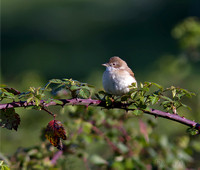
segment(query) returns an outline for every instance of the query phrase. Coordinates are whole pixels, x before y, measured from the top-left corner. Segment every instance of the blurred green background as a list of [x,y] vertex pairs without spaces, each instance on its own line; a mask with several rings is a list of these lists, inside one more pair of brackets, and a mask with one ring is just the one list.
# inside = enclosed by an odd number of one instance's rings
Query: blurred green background
[[[110,57],[116,55],[125,60],[132,69],[138,82],[149,81],[157,82],[165,87],[172,85],[178,86],[196,92],[197,96],[185,102],[192,107],[192,111],[182,110],[181,114],[188,118],[200,121],[200,98],[199,94],[200,90],[200,55],[199,51],[200,47],[199,27],[193,23],[193,19],[188,19],[186,25],[192,25],[191,28],[183,25],[174,29],[176,25],[180,23],[189,17],[200,17],[200,0],[135,0],[125,1],[119,0],[111,1],[103,0],[99,1],[87,0],[49,1],[6,0],[2,0],[1,9],[2,28],[1,67],[1,83],[6,84],[21,91],[25,91],[31,86],[44,86],[50,78],[72,78],[95,85],[97,90],[102,89],[101,79],[104,69],[101,64],[107,62]],[[41,143],[39,138],[41,128],[45,126],[50,121],[51,117],[45,113],[20,109],[17,110],[21,117],[21,122],[18,132],[10,131],[6,129],[1,129],[1,143],[0,150],[5,154],[14,153],[18,147],[27,147]],[[177,123],[167,120],[159,119],[156,133],[163,133],[172,138],[185,133],[186,127]]]

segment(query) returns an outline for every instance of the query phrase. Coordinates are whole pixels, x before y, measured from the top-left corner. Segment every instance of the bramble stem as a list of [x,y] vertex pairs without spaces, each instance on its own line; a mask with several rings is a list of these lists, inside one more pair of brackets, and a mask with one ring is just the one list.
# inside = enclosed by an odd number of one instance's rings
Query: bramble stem
[[[44,100],[41,100],[40,103],[43,107],[47,107],[55,105],[63,106],[68,105],[76,105],[95,106],[99,106],[108,109],[112,109],[116,108],[119,109],[123,109],[127,111],[132,111],[135,109],[128,109],[126,104],[120,102],[114,101],[111,106],[107,106],[105,101],[90,99],[80,99],[76,98],[74,99],[58,99],[63,102],[61,103],[63,104],[59,104],[53,101],[52,101],[46,104]],[[200,132],[200,124],[194,121],[187,119],[176,114],[173,114],[159,110],[153,109],[148,110],[150,111],[145,110],[144,113],[152,115],[156,117],[160,117],[178,122],[187,126],[192,127],[196,129]],[[20,107],[24,107],[35,106],[35,103],[33,102],[28,103],[25,101],[18,101],[20,102],[15,102],[3,104],[0,104],[0,110],[2,109],[15,108]]]

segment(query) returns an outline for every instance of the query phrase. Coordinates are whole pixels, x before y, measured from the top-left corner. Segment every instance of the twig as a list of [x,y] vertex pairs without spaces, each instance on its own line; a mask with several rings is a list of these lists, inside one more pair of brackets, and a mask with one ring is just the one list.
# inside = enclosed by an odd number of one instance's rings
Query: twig
[[93,131],[96,131],[94,132],[103,137],[104,137],[104,138],[111,147],[113,150],[114,151],[120,153],[121,153],[118,147],[116,146],[115,145],[109,138],[105,135],[104,134],[100,129],[93,125],[92,128]]
[[62,156],[63,152],[63,151],[60,150],[56,152],[51,161],[52,165],[56,165],[58,159]]
[[45,111],[50,114],[50,115],[54,117],[55,120],[56,115],[51,112],[45,108],[44,107],[40,108]]
[[[45,107],[56,105],[64,106],[67,105],[77,105],[94,106],[98,106],[103,107],[107,109],[112,109],[116,108],[119,109],[123,109],[127,111],[132,111],[135,109],[128,109],[126,105],[123,103],[114,101],[111,106],[107,106],[105,101],[96,100],[90,99],[80,99],[74,98],[76,99],[60,99],[61,102],[62,100],[62,104],[59,104],[53,101],[52,101],[49,103],[45,103],[44,99],[40,101],[41,105],[43,105]],[[194,121],[187,119],[176,114],[173,114],[159,110],[153,109],[148,110],[150,111],[145,110],[144,113],[148,114],[153,115],[156,117],[161,117],[175,121],[190,127],[192,127],[196,129],[200,132],[200,124]],[[18,101],[20,102],[15,102],[3,104],[0,104],[0,110],[2,109],[15,108],[20,107],[24,107],[35,106],[35,103],[33,102],[28,103],[25,101]]]

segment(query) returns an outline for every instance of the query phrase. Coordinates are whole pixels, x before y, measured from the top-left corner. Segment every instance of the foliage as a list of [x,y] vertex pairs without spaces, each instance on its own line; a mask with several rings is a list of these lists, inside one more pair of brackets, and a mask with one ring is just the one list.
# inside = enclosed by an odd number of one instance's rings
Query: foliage
[[[148,166],[152,168],[159,168],[174,167],[177,163],[182,168],[186,167],[185,163],[193,161],[188,152],[179,146],[174,153],[175,144],[170,144],[165,135],[161,136],[157,136],[153,134],[153,128],[156,126],[152,119],[148,119],[146,123],[140,120],[140,133],[131,124],[131,119],[142,114],[144,112],[149,112],[151,107],[161,106],[165,110],[174,114],[178,114],[178,108],[183,107],[190,108],[181,101],[186,97],[190,97],[195,94],[181,88],[172,86],[167,89],[156,83],[150,82],[140,83],[139,87],[135,88],[134,83],[130,88],[130,92],[120,98],[107,94],[103,91],[93,94],[93,86],[70,79],[53,79],[48,82],[44,88],[38,88],[30,87],[28,92],[16,94],[17,90],[7,88],[1,88],[1,101],[8,100],[15,102],[23,100],[22,106],[38,110],[43,110],[53,116],[54,120],[50,121],[42,136],[47,138],[51,144],[61,150],[65,154],[73,155],[73,158],[80,158],[85,165],[85,167],[122,169],[146,169]],[[21,150],[16,153],[15,158],[17,161],[22,153],[24,156],[17,168],[25,167],[29,168],[42,167],[58,167],[57,162],[62,161],[63,157],[58,161],[56,157],[56,150],[53,149],[53,154],[48,143],[44,141],[43,152],[49,153],[45,156],[45,153],[40,154],[41,148],[31,148],[27,150]],[[48,104],[53,102],[57,105],[64,106],[63,100],[59,99],[64,97],[69,99],[74,98],[77,100],[80,99],[96,98],[104,103],[106,109],[115,108],[120,108],[126,110],[132,110],[132,112],[124,114],[122,110],[108,110],[107,113],[97,108],[93,107],[69,106],[64,112],[66,119],[64,123],[70,136],[66,137],[64,126],[61,122],[55,119],[56,115],[47,109]],[[16,124],[11,121],[16,115],[14,108],[7,108],[5,113],[1,114],[2,123],[7,129],[17,128]],[[95,147],[95,144],[110,151],[105,154],[103,152],[98,155],[94,153],[90,154],[90,147]],[[5,119],[3,116],[9,114],[8,120],[5,124]],[[9,163],[11,167],[16,166],[14,161]],[[195,135],[194,130],[188,130],[191,134]],[[27,157],[31,158],[31,161],[25,161]],[[50,92],[52,95],[51,99],[48,97]],[[73,103],[78,106],[79,103]],[[188,138],[183,140],[189,140],[189,136]],[[150,157],[153,159],[145,159]],[[62,143],[61,139],[65,140]],[[190,144],[187,141],[187,146]]]
[[60,121],[55,120],[51,120],[53,121],[50,121],[47,127],[45,132],[45,136],[51,143],[51,144],[61,150],[63,149],[63,148],[62,144],[61,139],[66,140],[67,138],[65,134],[66,134],[66,133],[63,126]]
[[200,48],[200,23],[196,17],[189,17],[179,24],[172,30],[172,34],[174,38],[178,39],[180,44],[183,48],[189,49],[193,48],[192,49]]
[[[191,109],[185,103],[187,97],[191,97],[195,94],[183,88],[172,86],[165,88],[156,83],[150,82],[141,83],[138,89],[131,87],[129,93],[119,98],[113,96],[101,91],[94,93],[94,88],[85,83],[70,79],[51,79],[44,88],[29,87],[28,92],[23,93],[13,88],[2,87],[0,95],[2,103],[17,102],[23,107],[27,109],[33,109],[39,112],[40,110],[45,111],[54,117],[48,124],[46,128],[42,130],[41,141],[41,145],[27,148],[20,148],[8,159],[0,154],[0,159],[5,160],[0,162],[0,166],[5,169],[9,167],[13,169],[115,169],[182,169],[191,168],[195,163],[195,155],[200,152],[198,137],[199,131],[193,126],[186,131],[190,134],[180,134],[169,138],[165,133],[158,135],[155,131],[157,124],[153,117],[142,116],[144,112],[150,112],[152,108],[158,108],[166,112],[170,112],[170,116],[180,114],[183,108]],[[198,31],[199,25],[196,19],[189,19],[177,26],[172,33],[175,37],[179,39],[184,48],[191,50],[191,44],[196,53],[199,47],[198,36]],[[14,108],[1,109],[1,120],[0,125],[8,129],[13,129],[17,130],[20,122],[21,113]],[[89,107],[92,103],[81,106],[77,106],[78,99],[87,99],[92,102],[93,99],[97,99],[106,104],[102,109],[98,107]],[[47,107],[52,103],[62,107],[57,117],[54,112],[54,109]],[[77,102],[71,103],[65,103],[63,99],[69,99],[74,98]],[[37,118],[33,122],[37,127]],[[180,30],[182,31],[180,36]],[[53,144],[52,146],[49,141]]]

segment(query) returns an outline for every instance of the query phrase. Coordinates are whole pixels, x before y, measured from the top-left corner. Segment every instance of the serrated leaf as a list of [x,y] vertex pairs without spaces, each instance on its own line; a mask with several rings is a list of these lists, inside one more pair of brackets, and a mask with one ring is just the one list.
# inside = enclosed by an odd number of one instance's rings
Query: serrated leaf
[[181,89],[185,94],[187,97],[193,97],[191,96],[196,94],[185,89]]
[[81,98],[86,98],[84,99],[89,98],[90,94],[90,91],[86,89],[83,88],[79,90],[78,97]]
[[156,83],[152,82],[150,83],[154,85],[157,87],[162,91],[163,91],[163,87],[160,85]]
[[133,82],[135,83],[132,83],[129,87],[129,89],[136,89],[137,87],[137,83]]
[[15,129],[17,132],[17,129],[20,123],[20,118],[18,114],[17,114],[13,108],[11,108],[9,109],[1,110],[0,119],[0,126],[4,128],[4,127],[10,130]]
[[40,105],[40,100],[38,98],[34,97],[35,105],[38,106]]
[[71,92],[72,91],[79,90],[81,88],[78,86],[74,85],[70,87]]
[[159,105],[166,105],[170,104],[170,101],[164,101]]
[[33,97],[29,97],[27,100],[27,103],[31,103],[29,102],[33,101]]
[[151,103],[152,105],[156,104],[159,100],[159,97],[157,96],[150,96]]
[[180,103],[181,105],[182,106],[188,109],[188,110],[192,110],[190,107],[182,103]]
[[182,93],[178,93],[180,94],[177,94],[178,99],[181,99],[182,95],[183,96],[185,95]]
[[136,91],[132,93],[131,94],[131,99],[134,99],[136,97],[137,93],[137,91]]
[[4,94],[5,94],[9,97],[13,99],[15,98],[15,95],[12,93],[8,92],[4,92]]
[[128,109],[137,109],[137,106],[134,104],[130,104],[132,105],[128,106]]
[[148,92],[149,90],[149,88],[147,87],[143,87],[141,90],[145,92]]
[[51,144],[61,150],[62,150],[62,143],[61,139],[66,140],[67,138],[65,130],[61,122],[57,120],[53,120],[49,122],[45,131],[45,137],[49,140]]
[[147,108],[143,109],[144,111],[151,112],[151,109],[149,107],[145,107]]
[[173,102],[173,100],[166,96],[161,96],[161,98],[169,101]]
[[57,84],[59,84],[63,83],[63,81],[59,79],[51,79],[49,82]]

